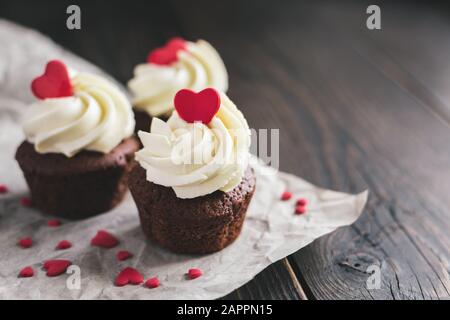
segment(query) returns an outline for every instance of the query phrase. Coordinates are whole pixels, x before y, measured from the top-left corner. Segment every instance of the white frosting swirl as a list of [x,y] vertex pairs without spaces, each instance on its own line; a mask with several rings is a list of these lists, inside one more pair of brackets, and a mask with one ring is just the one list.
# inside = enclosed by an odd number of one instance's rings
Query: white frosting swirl
[[138,133],[144,147],[136,153],[136,159],[146,171],[146,177],[148,181],[168,187],[172,187],[178,198],[193,198],[209,194],[217,190],[226,192],[230,191],[240,183],[249,162],[250,132],[247,122],[242,114],[225,94],[221,94],[221,105],[219,110],[208,125],[201,123],[188,123],[179,117],[175,110],[167,123],[157,118],[153,118],[150,133],[142,131]]
[[96,75],[84,73],[76,73],[72,71],[70,75],[74,91],[74,95],[70,97],[50,98],[38,101],[29,107],[29,111],[25,116],[23,127],[27,140],[35,145],[35,150],[40,153],[61,153],[70,158],[81,150],[88,150],[108,153],[124,139],[133,134],[135,122],[131,106],[126,97],[115,84]]
[[228,76],[224,63],[215,49],[207,42],[203,40],[195,42],[187,42],[186,46],[186,50],[181,50],[177,52],[178,60],[170,65],[161,65],[150,63],[137,65],[134,71],[134,78],[129,81],[128,86],[134,96],[133,105],[138,109],[143,110],[152,116],[169,115],[173,108],[173,98],[177,91],[183,88],[187,88],[196,91],[200,90],[207,87],[213,87],[220,91],[226,92],[228,88]]

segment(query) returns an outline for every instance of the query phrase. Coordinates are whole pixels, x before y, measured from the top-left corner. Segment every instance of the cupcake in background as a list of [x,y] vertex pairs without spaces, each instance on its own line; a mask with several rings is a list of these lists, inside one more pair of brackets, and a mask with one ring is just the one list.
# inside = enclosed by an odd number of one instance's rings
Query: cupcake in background
[[54,60],[48,63],[44,74],[32,81],[32,91],[38,99],[28,110],[24,117],[23,128],[26,139],[19,147],[16,153],[16,159],[23,172],[31,193],[33,206],[46,213],[67,218],[83,218],[109,210],[121,201],[127,189],[127,177],[131,167],[135,152],[139,147],[139,142],[132,137],[135,124],[132,108],[125,95],[115,84],[97,75],[69,70],[62,61]]
[[167,122],[153,117],[150,132],[140,131],[138,134],[143,145],[142,149],[136,153],[136,159],[140,164],[135,166],[130,174],[129,187],[138,208],[142,229],[151,240],[163,247],[175,252],[195,254],[210,253],[221,250],[233,242],[240,234],[248,206],[255,190],[256,181],[253,171],[249,166],[250,131],[246,119],[229,98],[223,93],[219,94],[215,89],[208,88],[198,93],[185,89],[180,90],[174,98],[175,110]]
[[194,42],[187,41],[181,38],[173,38],[167,42],[165,46],[151,51],[147,58],[147,63],[136,65],[134,72],[134,77],[128,82],[128,86],[133,96],[133,104],[136,120],[136,130],[149,130],[152,117],[158,117],[165,120],[170,116],[173,110],[173,97],[179,89],[186,88],[197,91],[207,87],[212,87],[225,93],[228,88],[228,75],[224,64],[219,54],[208,42],[201,40]]

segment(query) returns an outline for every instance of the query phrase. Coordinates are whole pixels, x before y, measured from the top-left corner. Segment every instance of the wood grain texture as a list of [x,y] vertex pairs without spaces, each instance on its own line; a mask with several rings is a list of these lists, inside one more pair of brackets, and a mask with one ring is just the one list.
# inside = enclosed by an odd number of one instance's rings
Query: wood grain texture
[[[414,2],[382,2],[382,30],[370,31],[365,28],[367,1],[311,2],[287,1],[225,1],[212,3],[206,0],[193,3],[186,1],[153,2],[135,1],[121,2],[81,1],[83,24],[82,31],[68,31],[65,27],[65,1],[40,1],[38,5],[31,1],[0,2],[0,15],[40,30],[71,50],[95,63],[125,83],[131,76],[133,67],[144,59],[149,50],[175,34],[191,39],[206,38],[220,51],[230,73],[230,95],[244,113],[253,128],[280,128],[281,169],[295,174],[324,187],[349,192],[370,189],[369,203],[363,215],[353,226],[341,229],[316,241],[288,258],[269,267],[248,284],[225,298],[232,299],[441,299],[450,297],[450,212],[450,70],[448,63],[450,56],[450,16],[446,3],[433,7]],[[379,290],[367,290],[367,266],[380,265],[382,282]]]

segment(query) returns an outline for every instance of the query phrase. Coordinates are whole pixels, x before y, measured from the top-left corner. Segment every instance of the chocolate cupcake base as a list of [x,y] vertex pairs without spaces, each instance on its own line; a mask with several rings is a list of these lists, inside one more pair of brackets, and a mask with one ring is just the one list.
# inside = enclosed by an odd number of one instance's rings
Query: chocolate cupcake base
[[183,199],[177,198],[173,189],[152,183],[146,180],[146,171],[137,163],[130,174],[129,187],[138,209],[142,228],[147,237],[159,245],[176,253],[195,254],[202,254],[216,252],[231,244],[240,234],[248,206],[255,190],[256,180],[252,169],[248,168],[241,183],[230,192],[217,191],[208,195],[191,199]]
[[55,153],[41,154],[35,151],[33,144],[25,141],[19,147],[16,153],[16,158],[23,172],[31,193],[33,206],[46,213],[56,216],[72,219],[81,219],[110,210],[122,200],[127,189],[128,174],[133,163],[134,153],[139,147],[138,141],[133,138],[128,138],[107,154],[90,151],[82,151],[71,158]]

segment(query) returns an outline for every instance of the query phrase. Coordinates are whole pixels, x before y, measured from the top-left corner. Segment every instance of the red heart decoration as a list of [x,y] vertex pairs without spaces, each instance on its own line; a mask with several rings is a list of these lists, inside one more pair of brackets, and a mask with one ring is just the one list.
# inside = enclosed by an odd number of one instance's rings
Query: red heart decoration
[[175,96],[174,101],[175,108],[181,118],[189,123],[200,122],[207,124],[210,122],[219,109],[221,104],[220,95],[214,88],[207,88],[197,93],[189,89],[180,89]]
[[165,46],[155,49],[150,52],[147,57],[147,62],[160,65],[169,65],[178,60],[177,54],[179,50],[186,50],[186,42],[184,39],[177,37],[179,38],[173,38],[167,42]]
[[116,256],[117,260],[122,261],[126,260],[132,257],[134,255],[130,252],[125,250],[123,251],[119,251]]
[[19,240],[18,244],[23,248],[30,248],[32,246],[33,242],[33,240],[29,237],[25,238],[23,238]]
[[160,286],[160,282],[158,278],[156,277],[154,277],[149,279],[145,282],[145,286],[148,288],[156,288]]
[[47,271],[46,274],[47,276],[52,277],[57,276],[61,274],[66,272],[67,268],[72,264],[72,262],[68,260],[57,259],[55,260],[49,260],[45,262],[43,268]]
[[33,93],[37,98],[41,99],[50,98],[67,97],[73,95],[73,88],[69,76],[68,71],[64,63],[58,60],[51,60],[46,66],[44,74],[36,78],[32,81],[31,88]]
[[196,279],[197,278],[201,276],[202,275],[202,271],[199,269],[197,268],[193,268],[188,270],[188,274],[187,275],[190,280]]
[[61,221],[56,219],[52,219],[54,220],[49,220],[47,223],[48,226],[51,227],[57,227],[61,225]]
[[135,269],[130,267],[126,267],[128,268],[123,269],[118,275],[115,280],[115,285],[118,286],[123,286],[129,284],[137,285],[142,283],[144,280],[143,276]]
[[32,277],[34,274],[34,270],[32,269],[33,268],[29,266],[24,268],[19,272],[19,277]]
[[112,248],[118,245],[119,241],[118,240],[115,236],[104,230],[99,230],[95,236],[95,237],[91,239],[91,244],[92,246],[96,246],[104,248]]
[[71,242],[70,242],[66,240],[61,240],[63,241],[60,241],[57,245],[55,249],[58,250],[64,250],[72,247],[72,246]]

